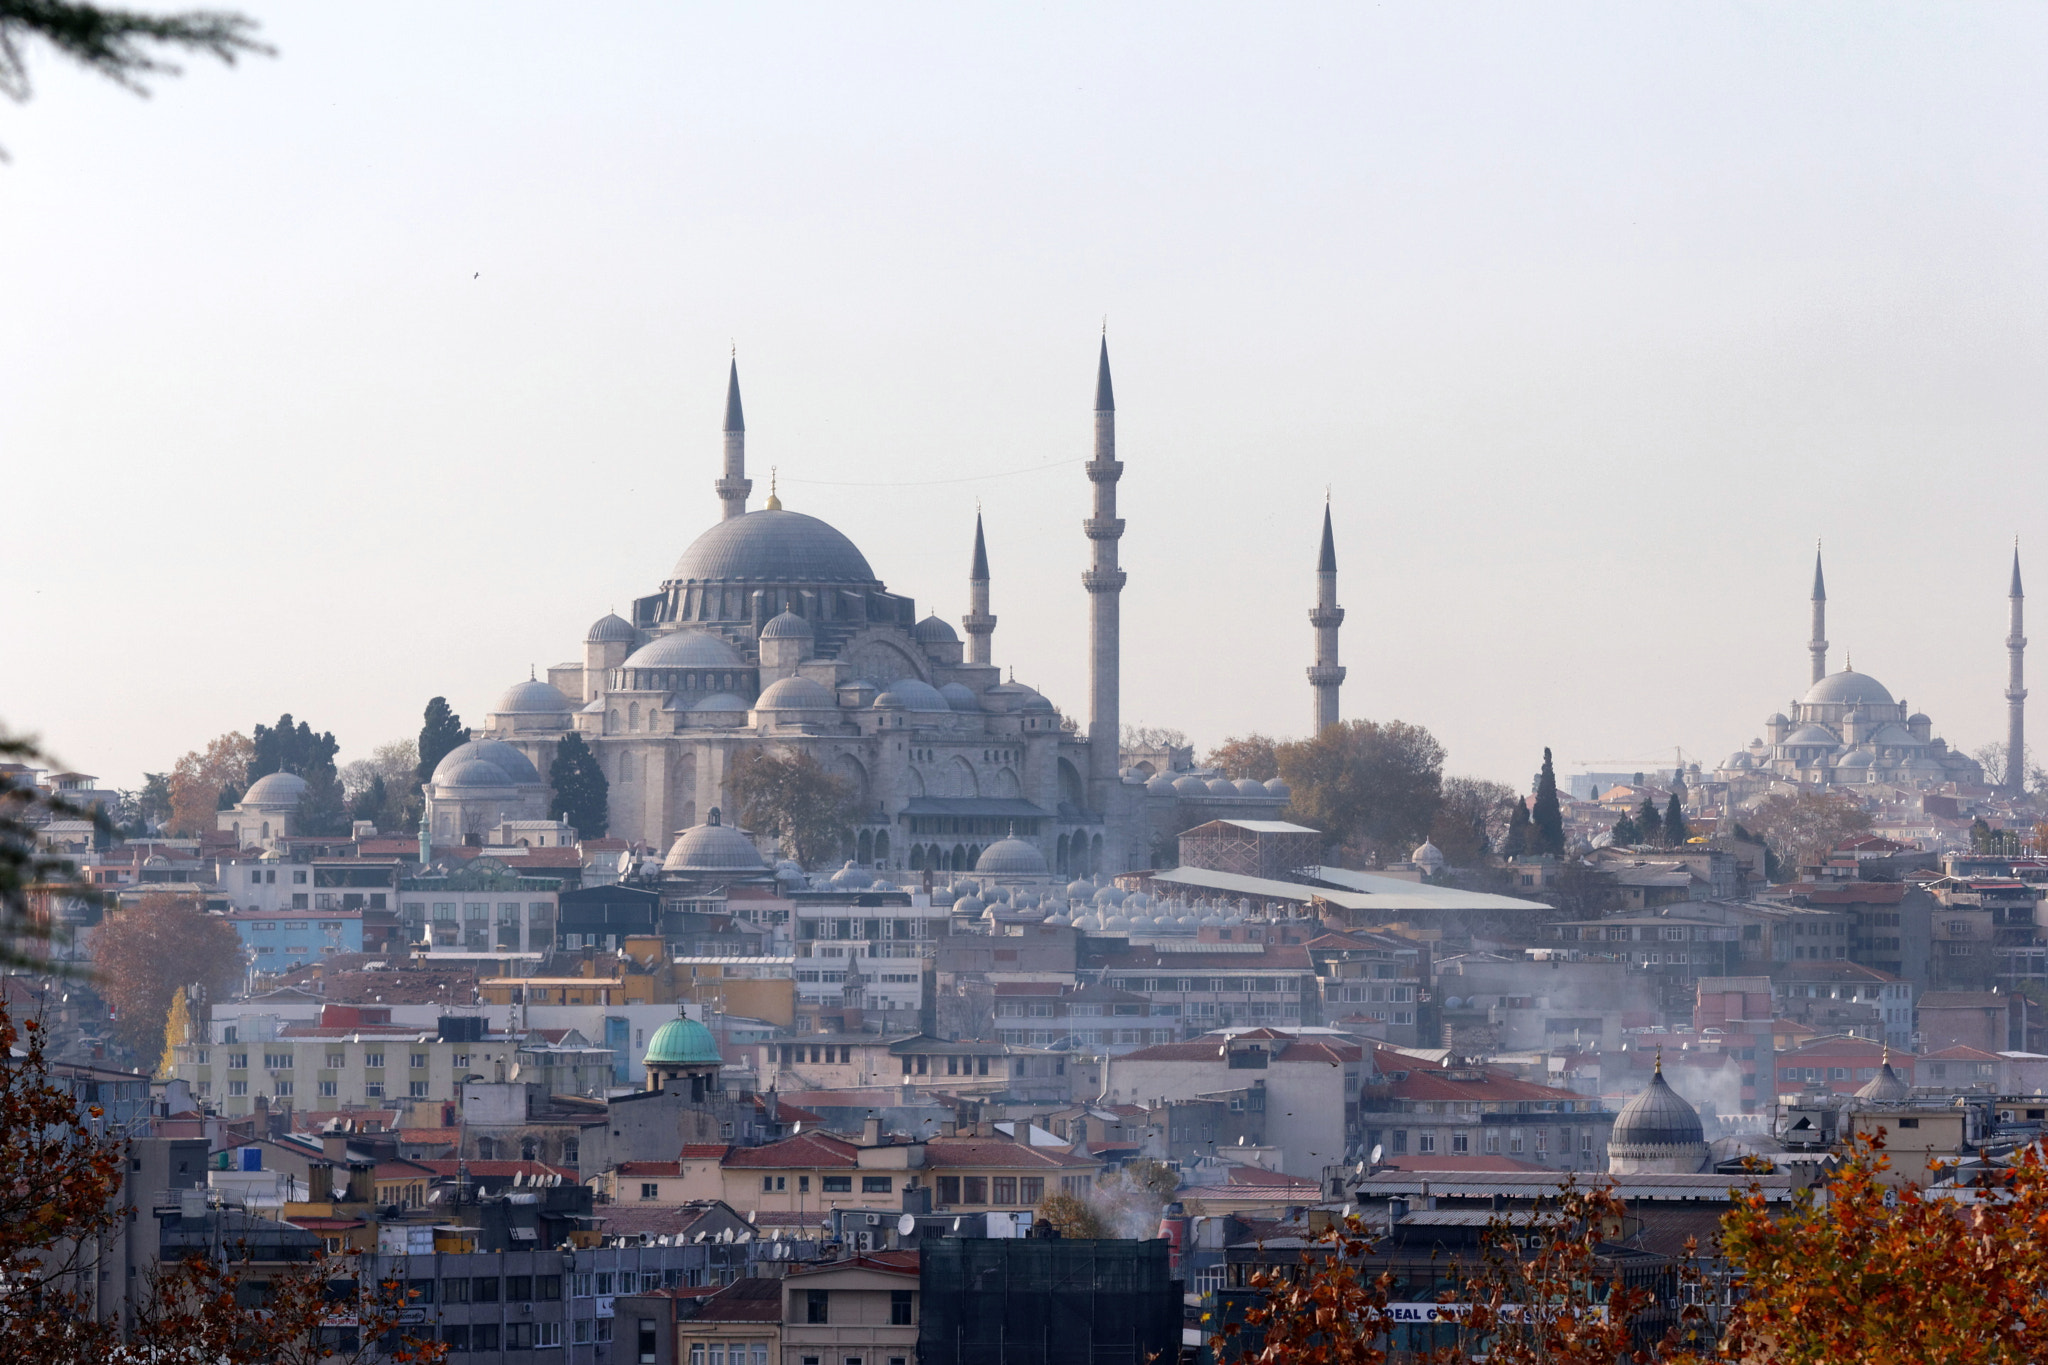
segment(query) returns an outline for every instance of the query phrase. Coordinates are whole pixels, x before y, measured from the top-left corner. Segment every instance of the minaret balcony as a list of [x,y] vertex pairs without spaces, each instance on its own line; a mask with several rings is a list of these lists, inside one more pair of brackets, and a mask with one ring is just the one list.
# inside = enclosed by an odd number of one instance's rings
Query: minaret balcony
[[1339,627],[1345,618],[1345,609],[1339,606],[1312,608],[1309,612],[1309,621],[1316,630]]
[[1125,465],[1120,461],[1091,461],[1084,466],[1090,480],[1096,482],[1115,482],[1120,479]]
[[753,485],[750,479],[738,479],[720,478],[715,483],[715,489],[721,500],[744,499],[750,494]]
[[1083,520],[1084,533],[1089,540],[1118,540],[1125,530],[1126,522],[1121,518],[1091,518]]
[[1125,571],[1118,569],[1091,569],[1083,572],[1082,577],[1085,590],[1091,593],[1118,592],[1125,586],[1127,578]]
[[1342,685],[1348,670],[1343,666],[1331,664],[1320,664],[1311,666],[1306,670],[1308,679],[1312,686],[1318,687]]

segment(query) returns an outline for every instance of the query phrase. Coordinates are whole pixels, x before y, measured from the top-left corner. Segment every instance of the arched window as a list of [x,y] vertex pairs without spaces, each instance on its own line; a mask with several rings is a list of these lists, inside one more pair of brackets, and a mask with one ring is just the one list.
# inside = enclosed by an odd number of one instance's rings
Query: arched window
[[1092,838],[1090,849],[1090,861],[1091,869],[1099,871],[1102,865],[1104,848],[1102,835],[1098,834]]
[[877,864],[886,866],[891,856],[891,845],[889,833],[885,830],[876,832],[874,840],[874,859]]
[[957,870],[963,870],[971,867],[972,863],[968,861],[966,847],[956,844],[952,850],[951,863],[952,867]]
[[620,724],[620,712],[614,707],[607,711],[605,733],[609,734],[618,732]]
[[628,712],[628,731],[639,729],[640,724],[639,709],[637,703],[629,703]]
[[873,862],[873,844],[871,831],[861,830],[858,836],[857,841],[856,860],[864,865]]
[[1055,872],[1064,875],[1069,873],[1069,837],[1062,833],[1058,838],[1056,847]]

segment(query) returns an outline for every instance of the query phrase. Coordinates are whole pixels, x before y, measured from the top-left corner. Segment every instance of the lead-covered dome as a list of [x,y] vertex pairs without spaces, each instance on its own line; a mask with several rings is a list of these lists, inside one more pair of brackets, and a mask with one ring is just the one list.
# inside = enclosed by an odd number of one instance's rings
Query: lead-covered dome
[[1876,705],[1891,706],[1896,704],[1892,695],[1876,678],[1846,669],[1825,677],[1811,687],[1801,700],[1802,705],[1824,704],[1847,705]]
[[953,709],[939,690],[916,678],[903,678],[890,683],[884,692],[875,699],[874,705],[878,707],[897,706],[916,712],[947,712]]
[[1890,1066],[1888,1050],[1876,1075],[1855,1092],[1855,1099],[1883,1104],[1898,1103],[1911,1098],[1913,1088]]
[[241,799],[243,804],[255,806],[267,805],[280,806],[297,805],[308,790],[308,784],[296,774],[280,771],[264,775],[251,785]]
[[632,653],[621,666],[625,669],[730,668],[745,667],[745,661],[728,642],[705,631],[686,629],[663,635]]
[[916,623],[913,629],[913,636],[920,644],[950,644],[959,643],[959,637],[950,624],[935,615],[930,615]]
[[492,709],[492,714],[533,714],[566,715],[572,708],[569,699],[550,683],[534,679],[518,682],[502,694]]
[[450,751],[435,768],[431,781],[438,786],[515,786],[537,784],[542,780],[533,764],[514,746],[497,740],[471,740]]
[[1696,1109],[1665,1082],[1660,1067],[1643,1091],[1625,1104],[1616,1116],[1609,1138],[1610,1153],[1618,1147],[1674,1147],[1703,1143],[1703,1128]]
[[784,510],[758,510],[719,522],[703,533],[686,549],[673,570],[674,581],[833,582],[870,585],[878,582],[863,555],[846,536],[818,518]]
[[591,626],[586,636],[586,643],[630,643],[637,638],[637,633],[631,624],[614,613],[608,613]]
[[952,710],[963,712],[976,712],[982,709],[972,689],[959,682],[950,682],[938,689]]
[[975,863],[974,871],[979,875],[1042,876],[1048,872],[1047,863],[1041,851],[1033,845],[1013,836],[999,840],[986,848]]
[[802,617],[785,610],[765,624],[759,637],[764,640],[788,638],[813,638],[814,631],[809,622]]
[[816,681],[802,676],[791,676],[774,682],[760,693],[754,705],[756,710],[765,711],[794,710],[837,710],[837,699],[835,694]]
[[765,863],[751,841],[739,829],[717,822],[715,815],[711,821],[682,831],[668,852],[663,865],[665,870],[684,872],[755,872],[765,870]]

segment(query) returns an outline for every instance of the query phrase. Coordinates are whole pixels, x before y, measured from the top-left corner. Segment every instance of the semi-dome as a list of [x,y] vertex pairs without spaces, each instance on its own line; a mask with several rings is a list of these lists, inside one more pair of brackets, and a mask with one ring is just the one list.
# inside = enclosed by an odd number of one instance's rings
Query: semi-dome
[[1811,687],[1801,700],[1802,705],[1828,704],[1841,705],[1876,705],[1891,706],[1896,704],[1892,695],[1876,678],[1846,669],[1825,677]]
[[720,521],[699,536],[680,557],[671,576],[674,581],[744,581],[766,583],[823,583],[878,584],[865,557],[843,533],[817,518],[787,510],[763,509]]
[[1868,768],[1874,763],[1874,755],[1867,750],[1860,748],[1838,756],[1835,763],[1836,769],[1861,768]]
[[1835,735],[1824,727],[1816,724],[1809,724],[1790,734],[1782,743],[1789,745],[1823,745],[1831,747],[1836,746],[1840,742]]
[[627,621],[613,613],[608,613],[592,625],[586,635],[586,643],[631,643],[638,637],[635,628]]
[[722,1062],[714,1037],[702,1023],[683,1016],[666,1022],[649,1039],[642,1065],[653,1066],[720,1066]]
[[790,638],[810,639],[816,634],[808,621],[792,612],[785,610],[765,624],[759,637],[764,640]]
[[506,691],[491,709],[493,714],[534,714],[567,715],[572,709],[569,699],[550,683],[530,678],[517,683]]
[[974,870],[977,874],[987,876],[1043,876],[1049,868],[1042,852],[1032,844],[1014,837],[1006,837],[988,846],[976,861]]
[[242,802],[248,805],[270,805],[285,806],[298,804],[308,790],[308,784],[297,775],[281,771],[268,774],[256,780],[243,795]]
[[916,678],[903,678],[890,683],[883,693],[876,698],[874,705],[878,707],[895,706],[918,712],[947,712],[953,709],[939,690]]
[[1905,727],[1895,722],[1889,722],[1882,725],[1869,737],[1868,742],[1880,748],[1894,748],[1917,747],[1919,743]]
[[1625,1104],[1616,1116],[1609,1138],[1610,1153],[1617,1147],[1671,1147],[1703,1143],[1703,1129],[1697,1110],[1665,1082],[1660,1067],[1642,1092]]
[[921,644],[936,644],[959,643],[959,637],[950,624],[935,615],[929,615],[914,625],[913,636]]
[[747,702],[737,694],[721,692],[704,697],[696,702],[689,708],[693,711],[712,712],[743,712],[749,709]]
[[755,710],[766,711],[791,710],[834,710],[837,706],[837,699],[833,692],[814,680],[799,676],[793,676],[778,680],[763,690],[754,704]]
[[751,841],[737,828],[719,823],[715,811],[711,820],[681,832],[668,852],[663,865],[665,870],[683,872],[752,872],[764,870],[765,864]]
[[[436,785],[523,785],[540,783],[540,775],[531,762],[514,746],[498,740],[471,740],[450,751],[435,768],[432,779]],[[471,762],[480,762],[499,771],[495,781],[482,781],[488,774],[474,773],[468,781],[456,782],[455,772]]]
[[701,630],[685,629],[660,636],[628,656],[621,667],[628,669],[724,668],[746,667],[745,661],[731,645],[721,638]]

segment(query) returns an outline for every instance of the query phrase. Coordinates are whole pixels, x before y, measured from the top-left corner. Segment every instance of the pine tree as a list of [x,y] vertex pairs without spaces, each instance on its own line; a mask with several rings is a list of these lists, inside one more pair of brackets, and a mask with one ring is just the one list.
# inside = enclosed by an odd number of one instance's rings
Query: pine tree
[[1675,791],[1669,798],[1664,816],[1664,839],[1667,844],[1675,846],[1685,844],[1691,836],[1679,795]]
[[1565,849],[1564,828],[1551,750],[1547,747],[1543,750],[1543,759],[1531,818],[1533,826],[1532,837],[1534,851],[1562,857]]
[[1518,799],[1511,813],[1509,825],[1502,846],[1502,855],[1506,857],[1524,856],[1532,850],[1532,821],[1526,798]]
[[603,837],[608,827],[608,783],[594,755],[579,733],[571,732],[559,742],[549,770],[551,791],[550,818],[568,822],[584,840]]
[[437,696],[427,704],[417,747],[419,754],[418,777],[422,783],[429,781],[435,768],[447,754],[468,740],[468,734],[459,717],[450,709],[445,698]]
[[1636,816],[1636,824],[1640,842],[1646,844],[1661,844],[1663,840],[1662,820],[1656,808],[1650,799],[1646,797]]
[[1612,829],[1611,840],[1613,845],[1622,847],[1633,846],[1641,842],[1641,834],[1633,818],[1625,812],[1617,821]]

